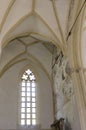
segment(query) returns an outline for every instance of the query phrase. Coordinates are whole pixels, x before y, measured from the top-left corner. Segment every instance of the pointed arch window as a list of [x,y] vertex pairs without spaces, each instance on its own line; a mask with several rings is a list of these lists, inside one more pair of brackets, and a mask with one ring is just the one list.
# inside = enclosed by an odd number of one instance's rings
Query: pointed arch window
[[24,126],[32,125],[36,125],[36,80],[35,76],[31,70],[29,69],[27,69],[23,74],[21,78],[20,94],[20,100],[21,98],[20,105],[20,109],[21,107],[20,114],[20,125],[26,125]]

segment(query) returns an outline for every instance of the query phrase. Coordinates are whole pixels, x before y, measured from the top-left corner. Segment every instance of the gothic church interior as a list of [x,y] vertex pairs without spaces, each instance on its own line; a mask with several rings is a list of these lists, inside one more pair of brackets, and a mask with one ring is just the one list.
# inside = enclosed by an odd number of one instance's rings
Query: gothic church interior
[[64,118],[65,126],[65,130],[86,130],[86,74],[86,11],[86,0],[0,0],[0,130],[52,130],[51,125],[54,121],[59,119]]

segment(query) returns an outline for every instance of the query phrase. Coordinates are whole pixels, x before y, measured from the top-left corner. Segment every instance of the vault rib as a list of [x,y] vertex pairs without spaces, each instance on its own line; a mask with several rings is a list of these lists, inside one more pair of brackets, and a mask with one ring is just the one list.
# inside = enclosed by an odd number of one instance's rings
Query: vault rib
[[62,40],[63,43],[66,43],[63,33],[60,23],[58,16],[58,15],[55,4],[55,0],[52,0],[52,4],[54,13],[56,19],[57,25],[59,29],[59,30]]
[[11,0],[8,6],[2,19],[2,21],[0,25],[0,33],[3,27],[7,17],[15,1],[16,0]]

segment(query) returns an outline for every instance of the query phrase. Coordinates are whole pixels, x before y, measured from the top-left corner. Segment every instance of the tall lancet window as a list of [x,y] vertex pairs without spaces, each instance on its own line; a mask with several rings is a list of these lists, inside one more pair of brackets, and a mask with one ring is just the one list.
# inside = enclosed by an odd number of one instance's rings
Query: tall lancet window
[[20,124],[25,126],[32,125],[36,125],[36,118],[37,120],[36,115],[36,80],[35,76],[31,70],[29,69],[27,69],[23,74],[21,79],[20,92],[20,96],[21,100],[20,104],[21,108],[20,106],[21,109],[20,112],[21,110],[20,115]]

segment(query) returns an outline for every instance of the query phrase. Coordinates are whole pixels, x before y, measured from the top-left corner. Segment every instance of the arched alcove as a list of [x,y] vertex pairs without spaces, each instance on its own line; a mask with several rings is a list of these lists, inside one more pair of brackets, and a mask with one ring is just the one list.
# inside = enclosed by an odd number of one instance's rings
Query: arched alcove
[[[37,36],[33,35],[27,36],[21,36],[16,38],[12,40],[3,48],[1,60],[2,61],[1,64],[0,68],[1,70],[0,77],[1,75],[1,81],[0,83],[2,87],[0,88],[4,88],[5,86],[5,80],[7,80],[7,89],[9,85],[9,87],[8,92],[10,88],[10,90],[10,93],[12,93],[10,87],[11,88],[15,90],[16,96],[15,98],[15,94],[14,94],[8,97],[15,100],[12,102],[12,109],[14,110],[13,115],[15,114],[15,119],[13,116],[6,119],[6,117],[4,118],[2,119],[4,120],[6,125],[4,126],[3,127],[3,123],[1,127],[5,129],[7,126],[9,120],[11,120],[12,126],[9,122],[8,128],[11,129],[9,128],[15,129],[19,127],[18,108],[19,110],[18,104],[19,96],[18,98],[19,79],[20,74],[28,67],[32,69],[37,78],[38,88],[38,113],[37,113],[39,118],[38,119],[38,124],[36,125],[41,126],[36,128],[39,128],[46,129],[50,128],[51,121],[52,123],[54,119],[53,108],[53,94],[52,79],[51,74],[52,76],[52,61],[53,45],[48,40],[43,38],[43,37],[38,38]],[[6,100],[6,102],[9,104],[6,106],[10,107],[11,102]],[[4,96],[2,96],[2,101],[3,103]],[[8,110],[7,108],[7,113],[9,113]],[[16,107],[13,108],[13,105],[14,106]],[[6,116],[6,114],[4,115]],[[47,122],[46,120],[47,118]],[[10,76],[7,76],[8,75]]]

